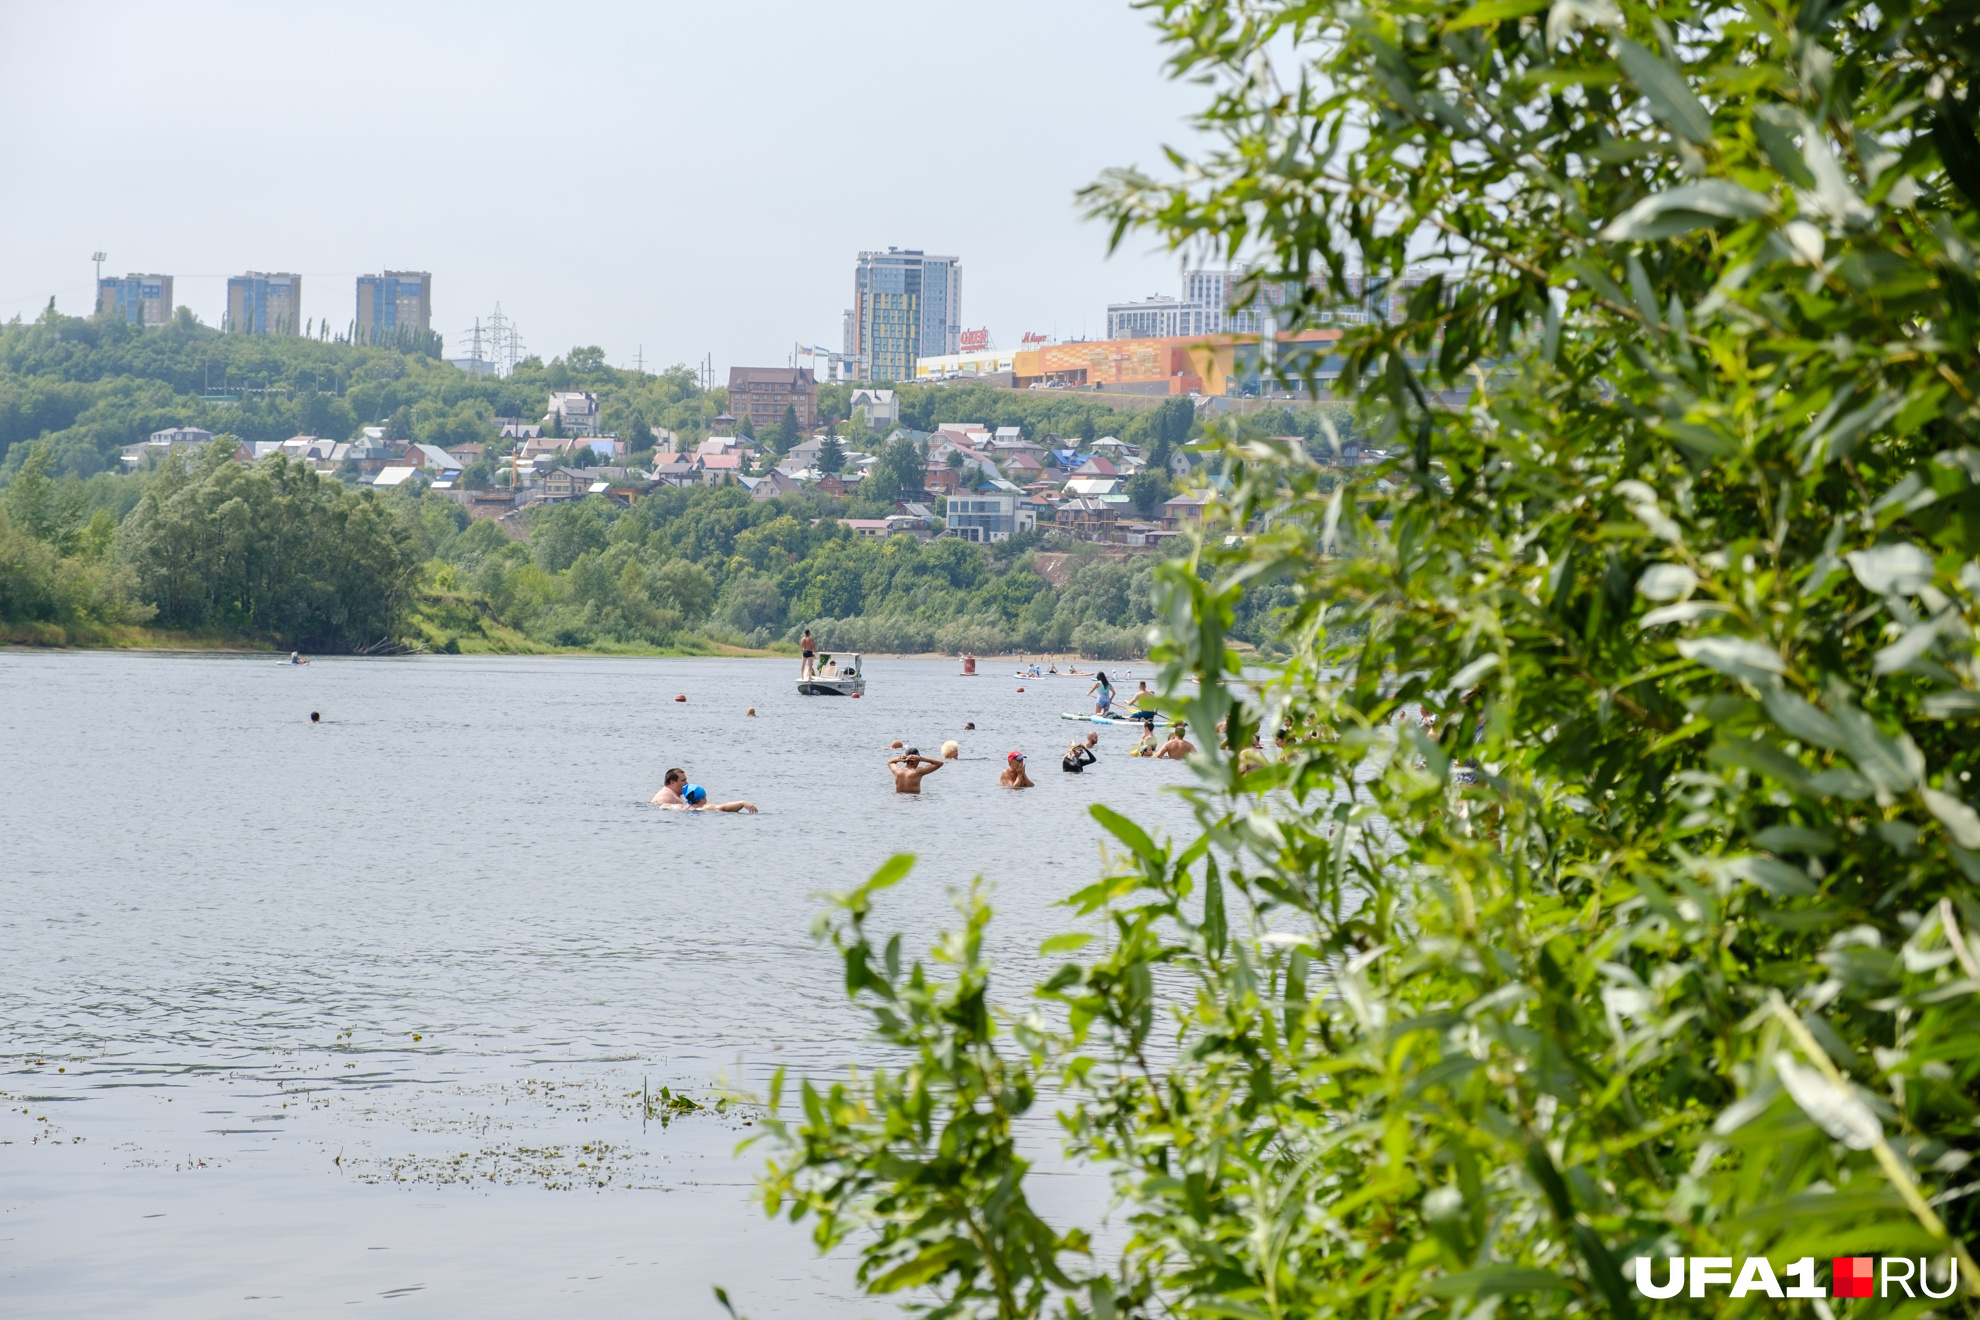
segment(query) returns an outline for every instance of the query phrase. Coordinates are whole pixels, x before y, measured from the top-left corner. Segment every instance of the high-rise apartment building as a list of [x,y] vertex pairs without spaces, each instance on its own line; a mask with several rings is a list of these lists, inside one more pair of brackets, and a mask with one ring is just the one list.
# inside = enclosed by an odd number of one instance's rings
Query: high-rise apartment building
[[910,381],[919,357],[951,354],[960,351],[960,258],[889,247],[886,252],[859,252],[855,275],[855,302],[847,317],[851,338],[849,352],[860,357],[857,379],[864,381]]
[[132,273],[122,277],[101,278],[99,282],[97,310],[121,315],[128,323],[143,326],[163,325],[170,320],[173,312],[173,277],[168,275]]
[[301,309],[301,275],[292,273],[265,273],[251,271],[228,280],[225,329],[231,333],[286,334],[299,335],[303,328]]
[[[1282,309],[1298,301],[1302,289],[1297,281],[1259,281],[1253,286],[1249,300],[1237,308],[1231,304],[1245,292],[1244,281],[1253,276],[1255,268],[1240,267],[1228,270],[1195,270],[1186,272],[1181,297],[1153,296],[1147,299],[1110,303],[1107,309],[1107,338],[1111,340],[1228,334],[1263,335],[1284,329],[1287,319]],[[1411,269],[1401,276],[1357,273],[1346,276],[1346,298],[1324,308],[1320,319],[1340,324],[1399,319],[1411,293],[1422,286],[1434,273],[1425,269]]]
[[391,343],[405,329],[424,332],[431,330],[431,276],[429,272],[387,271],[380,275],[361,275],[356,282],[356,323],[357,343]]
[[1279,328],[1275,310],[1297,296],[1297,285],[1271,281],[1259,285],[1252,299],[1242,307],[1232,308],[1232,298],[1242,293],[1242,282],[1252,273],[1243,267],[1227,270],[1199,269],[1185,272],[1181,297],[1157,296],[1107,305],[1107,339],[1120,339],[1225,334],[1261,334]]

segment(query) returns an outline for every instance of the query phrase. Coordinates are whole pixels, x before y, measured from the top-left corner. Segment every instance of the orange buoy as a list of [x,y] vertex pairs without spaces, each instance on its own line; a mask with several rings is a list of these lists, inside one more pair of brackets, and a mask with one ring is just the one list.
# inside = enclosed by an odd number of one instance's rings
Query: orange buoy
[[684,695],[678,695],[673,699],[677,702],[685,703],[687,699]]
[[850,695],[855,699],[860,698],[863,694],[859,692],[854,692]]
[[1025,692],[1025,688],[1020,687],[1015,690],[1020,693]]

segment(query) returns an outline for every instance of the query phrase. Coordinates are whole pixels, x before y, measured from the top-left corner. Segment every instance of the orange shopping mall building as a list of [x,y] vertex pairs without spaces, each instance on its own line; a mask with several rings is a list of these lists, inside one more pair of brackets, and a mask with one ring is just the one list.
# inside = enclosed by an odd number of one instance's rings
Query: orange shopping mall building
[[[1219,396],[1240,391],[1244,382],[1257,379],[1260,335],[1229,335],[1089,341],[1050,345],[1011,354],[1014,387],[1114,388],[1138,393],[1201,394]],[[1335,328],[1276,335],[1278,357],[1283,361],[1290,353],[1322,355],[1342,334]]]

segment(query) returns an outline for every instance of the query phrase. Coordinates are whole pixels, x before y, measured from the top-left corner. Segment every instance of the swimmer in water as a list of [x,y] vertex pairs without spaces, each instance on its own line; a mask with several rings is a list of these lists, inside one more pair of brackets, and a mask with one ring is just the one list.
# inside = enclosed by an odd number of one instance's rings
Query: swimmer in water
[[1171,728],[1171,737],[1154,754],[1160,759],[1182,760],[1195,752],[1196,748],[1183,736],[1186,732],[1186,725],[1179,723]]
[[942,745],[942,757],[945,761],[959,759],[959,744],[954,740],[949,740]]
[[756,813],[759,809],[752,803],[742,800],[721,804],[709,804],[706,799],[706,792],[701,786],[689,784],[684,769],[672,768],[665,773],[662,789],[652,799],[652,804],[668,809],[693,811],[712,810],[727,813],[747,812]]
[[1082,740],[1074,740],[1062,761],[1062,771],[1075,774],[1082,773],[1086,766],[1096,763],[1097,759],[1093,754],[1089,742]]
[[910,748],[902,755],[887,763],[895,779],[896,792],[900,794],[920,794],[922,780],[929,774],[942,768],[942,761],[920,756],[918,749]]
[[1035,787],[1026,772],[1026,759],[1021,751],[1011,751],[1007,757],[1007,768],[999,774],[999,782],[1001,786],[1020,789]]

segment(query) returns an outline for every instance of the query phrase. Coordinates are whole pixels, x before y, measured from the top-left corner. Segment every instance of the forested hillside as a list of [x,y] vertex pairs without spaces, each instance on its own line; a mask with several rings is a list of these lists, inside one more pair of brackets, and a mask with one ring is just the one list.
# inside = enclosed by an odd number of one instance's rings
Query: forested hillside
[[622,512],[599,499],[561,506],[540,516],[527,544],[509,542],[492,523],[478,521],[439,542],[421,618],[430,645],[473,644],[478,634],[464,602],[478,600],[509,625],[547,644],[603,648],[676,644],[687,634],[761,648],[811,627],[827,647],[879,651],[1070,651],[1105,657],[1140,654],[1151,613],[1149,587],[1153,556],[1109,557],[1088,546],[1059,566],[1057,587],[1038,571],[1036,538],[1028,535],[987,548],[952,539],[862,538],[832,519],[828,503],[791,495],[775,502],[752,502],[740,488],[661,491]]
[[726,400],[724,391],[703,392],[687,367],[641,373],[606,367],[598,347],[578,348],[548,363],[526,358],[509,377],[473,376],[423,353],[275,335],[227,335],[205,327],[183,309],[167,326],[141,330],[112,317],[73,318],[50,312],[33,322],[0,325],[0,474],[19,469],[23,441],[47,441],[54,473],[84,476],[116,468],[118,450],[166,426],[194,426],[252,441],[281,440],[300,433],[347,441],[363,426],[385,424],[396,437],[445,446],[495,439],[494,416],[540,418],[552,390],[583,389],[600,393],[604,429],[629,437],[656,426],[697,433]]
[[[231,441],[185,461],[124,473],[119,450],[166,426],[193,426],[251,442],[311,433],[339,440],[381,423],[395,436],[448,447],[473,440],[501,449],[494,416],[539,417],[551,389],[598,391],[605,429],[648,442],[654,428],[698,437],[726,405],[723,390],[703,391],[690,368],[642,373],[607,367],[596,347],[522,365],[508,378],[472,377],[428,354],[291,337],[221,335],[188,316],[144,332],[110,318],[77,319],[54,313],[0,327],[0,632],[17,641],[240,640],[313,650],[586,648],[704,650],[719,645],[776,646],[811,625],[830,647],[887,651],[1024,649],[1114,656],[1139,653],[1150,616],[1148,558],[1058,543],[1051,580],[1037,571],[1035,536],[985,548],[948,540],[858,538],[839,520],[877,510],[814,492],[754,504],[742,488],[663,490],[624,510],[597,498],[529,514],[522,541],[439,496],[364,488],[270,458],[250,467],[232,460]],[[1156,412],[1115,409],[1095,395],[960,387],[902,389],[903,423],[921,430],[952,420],[1022,428],[1028,436],[1155,438]],[[1317,417],[1277,410],[1250,419],[1260,432],[1316,434]],[[1270,608],[1256,606],[1236,623],[1237,636],[1268,644]],[[850,390],[827,386],[820,411],[843,418]],[[849,440],[878,447],[879,438],[851,425]]]
[[[277,441],[301,434],[348,441],[364,426],[385,424],[392,437],[445,446],[497,440],[496,416],[539,419],[553,390],[588,390],[599,394],[603,430],[629,440],[635,455],[650,445],[650,431],[665,428],[698,440],[728,404],[724,387],[703,391],[694,370],[681,364],[655,373],[608,367],[598,346],[577,347],[549,361],[527,358],[507,377],[471,376],[426,353],[284,336],[221,334],[182,312],[167,326],[139,330],[114,317],[73,318],[50,310],[35,321],[0,324],[0,478],[20,468],[23,441],[46,440],[53,474],[85,476],[117,468],[118,450],[166,426],[192,426],[253,441]],[[973,385],[901,388],[902,425],[925,431],[950,421],[1021,427],[1027,435],[1089,439],[1110,433],[1136,442],[1151,426],[1146,409],[1113,407],[1116,398],[1075,391],[1017,392]],[[834,421],[849,417],[850,386],[825,386],[820,389],[820,413]]]

